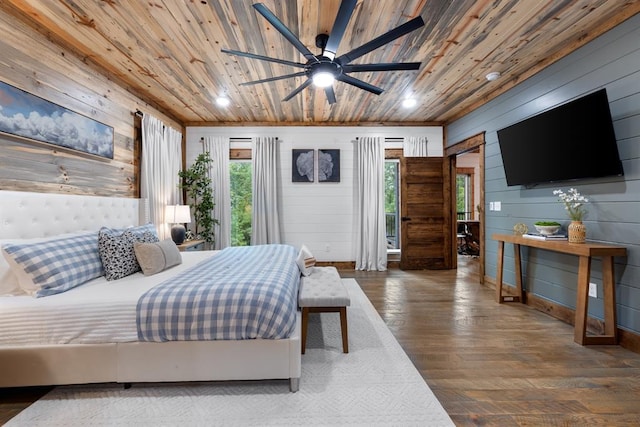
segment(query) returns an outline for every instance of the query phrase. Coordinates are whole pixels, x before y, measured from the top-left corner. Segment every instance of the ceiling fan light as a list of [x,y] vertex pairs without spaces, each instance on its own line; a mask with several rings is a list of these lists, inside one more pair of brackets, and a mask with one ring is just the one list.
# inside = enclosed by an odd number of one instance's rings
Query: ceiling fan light
[[334,81],[334,75],[328,72],[322,71],[314,73],[313,78],[313,82],[315,86],[320,87],[328,87],[332,85]]
[[224,97],[219,97],[216,99],[216,103],[218,106],[225,107],[229,105],[230,105],[230,101],[228,98]]

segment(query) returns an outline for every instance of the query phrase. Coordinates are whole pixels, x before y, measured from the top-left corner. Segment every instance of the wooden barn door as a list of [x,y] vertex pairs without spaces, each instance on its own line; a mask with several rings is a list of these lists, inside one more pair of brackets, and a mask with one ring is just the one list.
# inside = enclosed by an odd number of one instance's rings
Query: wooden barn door
[[404,270],[417,269],[449,269],[454,268],[451,253],[452,237],[450,232],[451,226],[451,207],[450,173],[448,163],[445,158],[437,157],[402,157],[401,162],[401,249],[400,268]]

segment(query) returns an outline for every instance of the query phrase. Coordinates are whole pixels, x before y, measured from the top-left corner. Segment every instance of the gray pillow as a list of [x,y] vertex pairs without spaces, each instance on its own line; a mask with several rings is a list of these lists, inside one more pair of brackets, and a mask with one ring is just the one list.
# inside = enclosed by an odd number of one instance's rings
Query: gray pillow
[[176,265],[181,264],[182,260],[180,252],[174,242],[170,238],[162,241],[154,243],[144,243],[138,242],[134,243],[134,249],[136,257],[144,275],[148,276],[158,273]]

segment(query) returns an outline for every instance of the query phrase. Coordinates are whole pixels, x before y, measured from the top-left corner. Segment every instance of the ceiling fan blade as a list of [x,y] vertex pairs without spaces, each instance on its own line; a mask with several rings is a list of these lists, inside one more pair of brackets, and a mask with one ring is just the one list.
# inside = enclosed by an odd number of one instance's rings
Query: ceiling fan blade
[[324,49],[325,55],[331,59],[335,58],[337,50],[342,39],[347,26],[357,3],[357,0],[342,0],[341,4],[325,47]]
[[274,58],[269,57],[261,55],[243,52],[234,50],[226,49],[220,49],[224,53],[256,59],[266,61],[273,62],[296,67],[301,68],[305,68],[305,64]]
[[423,26],[424,26],[424,20],[419,16],[403,24],[351,51],[337,58],[336,61],[346,65],[352,61],[386,44]]
[[342,67],[343,72],[347,73],[358,72],[383,71],[391,71],[414,70],[418,70],[421,64],[420,62],[411,62],[409,63],[384,63],[364,64],[360,64],[346,65]]
[[241,83],[239,86],[245,86],[263,83],[280,80],[290,78],[307,75],[306,71],[301,71],[303,72],[294,73],[286,75],[278,76],[259,80]]
[[324,88],[327,99],[330,105],[336,103],[336,98],[333,86],[328,86]]
[[299,40],[297,36],[292,33],[263,3],[255,3],[253,6],[263,17],[273,25],[275,29],[279,31],[284,37],[300,51],[307,60],[318,62],[314,54]]
[[312,79],[308,78],[310,79],[307,80],[301,85],[284,98],[283,101],[287,101],[294,97],[295,96],[307,87],[312,83]]
[[342,74],[338,76],[337,75],[336,79],[343,82],[378,95],[380,95],[384,90],[368,83],[345,74]]

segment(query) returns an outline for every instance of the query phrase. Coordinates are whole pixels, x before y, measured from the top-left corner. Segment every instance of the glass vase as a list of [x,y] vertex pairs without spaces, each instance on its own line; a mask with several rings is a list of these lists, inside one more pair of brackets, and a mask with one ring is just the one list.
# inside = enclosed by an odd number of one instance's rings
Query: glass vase
[[580,221],[572,221],[568,227],[568,243],[585,243],[586,239],[586,226]]

